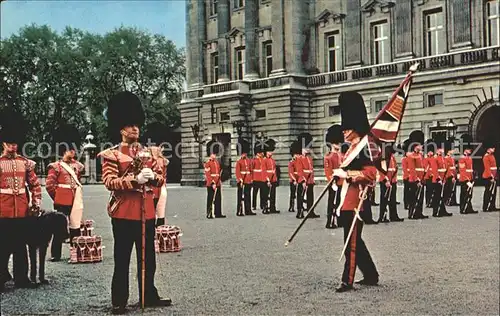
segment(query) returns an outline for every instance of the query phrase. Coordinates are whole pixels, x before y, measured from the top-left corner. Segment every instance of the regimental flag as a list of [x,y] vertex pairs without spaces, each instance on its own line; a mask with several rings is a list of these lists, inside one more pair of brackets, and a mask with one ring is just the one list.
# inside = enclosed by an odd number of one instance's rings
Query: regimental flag
[[369,133],[362,138],[358,144],[347,152],[341,168],[346,168],[359,154],[363,150],[367,151],[369,157],[379,171],[386,175],[392,153],[392,148],[397,138],[402,120],[412,82],[412,75],[417,69],[419,64],[417,63],[410,68],[409,72],[400,85],[395,91],[389,101],[379,113],[371,125]]

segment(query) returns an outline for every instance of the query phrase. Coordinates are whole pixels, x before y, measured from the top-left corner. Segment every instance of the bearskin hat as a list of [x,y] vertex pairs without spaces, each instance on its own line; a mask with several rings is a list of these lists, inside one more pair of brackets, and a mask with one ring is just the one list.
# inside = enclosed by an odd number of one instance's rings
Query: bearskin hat
[[73,150],[78,151],[80,147],[81,143],[81,138],[80,133],[76,127],[72,125],[64,123],[63,122],[53,133],[52,139],[56,154],[63,155],[65,151],[69,150]]
[[212,140],[208,142],[206,146],[206,150],[207,156],[210,156],[212,154],[218,155],[219,153],[223,152],[223,146],[221,143],[214,140]]
[[339,96],[338,100],[341,112],[342,130],[347,130],[352,129],[361,137],[365,136],[370,130],[370,125],[368,121],[366,109],[364,101],[361,95],[354,91],[349,91],[347,92],[342,92]]
[[325,142],[327,145],[334,144],[339,144],[343,142],[344,138],[341,125],[337,124],[333,124],[335,125],[330,126],[326,132],[325,135]]
[[276,143],[274,139],[267,139],[265,143],[265,148],[264,148],[266,152],[274,152],[276,148]]
[[290,155],[293,156],[297,154],[298,155],[302,154],[301,153],[301,144],[297,141],[295,141],[291,143],[290,148]]
[[238,140],[237,147],[237,151],[238,155],[247,154],[251,153],[250,152],[250,144],[245,140],[241,138]]
[[125,127],[135,125],[140,127],[144,124],[145,118],[145,114],[140,99],[134,94],[127,91],[123,91],[113,96],[108,102],[107,115],[108,128],[111,138],[115,139],[118,135],[118,132]]
[[13,143],[22,146],[26,140],[27,128],[27,124],[22,114],[9,107],[2,110],[0,114],[0,142]]

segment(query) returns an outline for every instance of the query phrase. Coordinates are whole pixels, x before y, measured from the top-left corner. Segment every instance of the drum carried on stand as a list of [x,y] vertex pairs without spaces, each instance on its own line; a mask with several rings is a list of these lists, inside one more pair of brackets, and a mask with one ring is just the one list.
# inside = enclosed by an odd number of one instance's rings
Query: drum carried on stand
[[82,222],[80,229],[80,236],[74,237],[70,244],[70,258],[69,263],[84,263],[101,262],[103,258],[102,251],[104,247],[102,244],[102,236],[96,236],[92,234],[94,229],[93,225],[95,221],[91,220],[86,220]]
[[182,246],[181,243],[180,238],[182,235],[182,230],[177,226],[164,225],[156,227],[155,242],[155,249],[156,253],[177,252],[181,251]]

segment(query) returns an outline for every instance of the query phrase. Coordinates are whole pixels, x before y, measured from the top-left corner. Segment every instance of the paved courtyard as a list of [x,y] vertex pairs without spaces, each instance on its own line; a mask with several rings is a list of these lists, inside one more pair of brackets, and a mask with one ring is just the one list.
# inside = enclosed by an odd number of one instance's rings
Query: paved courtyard
[[[333,291],[338,285],[344,264],[337,261],[343,245],[342,230],[325,230],[325,200],[317,206],[322,218],[309,220],[287,249],[284,244],[299,223],[294,214],[286,212],[288,204],[288,187],[278,187],[278,206],[282,214],[235,217],[236,193],[234,188],[223,188],[223,207],[226,219],[206,220],[205,215],[206,190],[202,188],[170,187],[168,195],[167,220],[169,224],[180,226],[183,231],[182,242],[184,247],[180,253],[160,254],[157,260],[156,284],[161,295],[172,297],[172,307],[145,310],[148,315],[292,315],[372,314],[376,315],[417,314],[449,314],[488,315],[499,314],[499,212],[459,215],[457,206],[448,208],[455,216],[449,217],[365,226],[364,238],[380,273],[380,285],[376,287],[357,287],[357,291],[338,294]],[[65,262],[47,263],[47,274],[52,284],[33,290],[8,288],[1,298],[1,315],[102,315],[110,312],[110,288],[113,266],[113,243],[110,221],[105,210],[108,194],[103,186],[85,186],[85,218],[96,220],[95,233],[104,237],[104,261],[100,263],[71,265]],[[131,265],[131,294],[129,304],[137,303],[136,269],[134,253]],[[475,209],[479,211],[482,198],[482,188],[477,188],[473,201]],[[141,314],[140,310],[131,308],[129,314]],[[44,207],[50,207],[49,199],[45,194]],[[378,218],[378,207],[374,207],[374,219]],[[64,249],[63,257],[68,259],[68,249]],[[407,216],[401,205],[400,216]],[[430,216],[431,210],[426,209],[425,214]],[[318,186],[317,197],[323,186]]]

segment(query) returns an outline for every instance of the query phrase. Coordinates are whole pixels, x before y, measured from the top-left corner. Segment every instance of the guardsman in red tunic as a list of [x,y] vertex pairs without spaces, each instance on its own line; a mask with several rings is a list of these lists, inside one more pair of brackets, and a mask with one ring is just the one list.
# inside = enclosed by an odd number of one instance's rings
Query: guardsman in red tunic
[[[401,222],[405,219],[399,218],[397,210],[397,203],[396,199],[397,193],[397,175],[398,169],[396,159],[394,155],[396,151],[392,147],[392,153],[391,158],[389,162],[388,171],[386,175],[379,173],[379,179],[381,192],[380,197],[381,202],[380,205],[380,213],[379,217],[378,222]],[[384,216],[387,211],[387,206],[389,209],[389,220]]]
[[267,200],[269,201],[268,210],[268,214],[276,214],[281,212],[276,208],[276,189],[278,180],[277,179],[277,171],[276,162],[272,156],[275,149],[275,141],[272,139],[267,139],[265,148],[266,152],[266,160],[265,158],[267,177],[267,183],[266,183],[268,195],[267,196]]
[[[304,218],[304,197],[307,205],[307,210],[309,210],[313,204],[314,200],[314,186],[315,182],[314,177],[314,167],[310,146],[311,141],[305,136],[304,139],[299,141],[304,144],[302,150],[302,154],[298,161],[298,171],[299,185],[297,201],[298,207],[297,218]],[[309,217],[312,218],[317,218],[321,216],[313,212]],[[298,139],[301,139],[300,135]]]
[[464,155],[459,161],[459,179],[461,183],[460,206],[460,213],[464,214],[475,213],[479,213],[473,210],[472,203],[472,198],[474,182],[474,177],[473,162],[471,156],[470,158],[471,150],[466,148],[464,151]]
[[[360,205],[360,196],[365,190],[366,186],[374,185],[377,179],[377,170],[372,164],[370,159],[362,149],[355,159],[350,163],[347,171],[340,169],[335,170],[334,175],[345,181],[343,186],[348,186],[340,211],[339,224],[344,228],[344,240],[347,244],[345,255],[345,263],[341,286],[335,291],[342,292],[352,290],[353,286],[356,268],[360,269],[364,277],[364,279],[355,283],[366,285],[377,285],[379,280],[379,275],[374,263],[366,246],[362,238],[363,222],[356,217],[355,209]],[[352,144],[344,157],[348,157],[350,152],[355,150],[361,139],[364,136],[369,132],[370,126],[367,117],[365,104],[361,96],[355,92],[340,93],[339,100],[341,111],[342,127],[345,141]],[[353,220],[355,222],[352,234],[349,240],[347,239]],[[363,208],[359,211],[363,212]]]
[[253,210],[256,210],[257,195],[260,190],[260,207],[264,215],[267,213],[267,183],[267,174],[265,158],[264,154],[265,148],[265,144],[261,143],[255,145],[254,150],[255,156],[252,161],[253,188],[252,189],[252,206]]
[[37,285],[28,279],[28,263],[26,247],[26,231],[27,217],[38,212],[41,204],[41,187],[35,172],[35,163],[17,153],[23,146],[26,133],[26,124],[22,116],[8,107],[0,113],[0,141],[2,145],[2,152],[0,156],[0,292],[4,291],[4,284],[11,279],[8,269],[9,256],[14,255],[14,280],[16,288],[32,288]]
[[[332,181],[334,170],[338,169],[342,163],[343,155],[340,150],[340,145],[344,140],[343,134],[340,125],[335,124],[328,129],[325,136],[325,143],[330,148],[330,152],[327,153],[324,159],[324,169],[327,182]],[[331,229],[337,228],[336,219],[336,213],[335,211],[340,202],[341,182],[340,180],[333,180],[332,184],[328,189],[327,217],[326,228]]]
[[221,186],[221,166],[216,157],[221,151],[221,144],[214,141],[207,142],[207,155],[209,158],[206,162],[204,166],[206,183],[207,191],[207,218],[211,219],[215,217],[216,218],[224,218],[227,216],[222,215]]
[[483,211],[487,212],[496,211],[495,201],[497,192],[497,177],[498,173],[496,160],[494,155],[495,151],[495,144],[491,141],[484,143],[484,146],[488,149],[483,157],[483,162],[484,168],[482,176],[486,182],[485,189],[483,197]]
[[409,189],[410,191],[409,179],[408,160],[408,156],[412,153],[408,152],[405,148],[405,154],[401,161],[402,165],[403,181],[404,188],[403,189],[403,193],[404,207],[407,211],[409,209],[410,201],[410,196]]
[[[141,271],[143,263],[145,267],[145,307],[160,306],[171,306],[171,299],[161,299],[154,284],[156,265],[154,239],[155,241],[155,216],[154,194],[151,187],[161,187],[164,182],[162,172],[157,166],[157,162],[153,157],[150,150],[138,143],[140,128],[143,124],[145,119],[141,102],[137,96],[129,92],[120,92],[111,98],[108,104],[107,118],[109,130],[114,141],[121,138],[121,143],[115,147],[105,150],[97,155],[103,159],[102,172],[102,181],[111,194],[108,206],[108,213],[112,219],[112,226],[114,241],[114,271],[111,291],[113,314],[124,314],[129,296],[129,268],[132,249],[135,243],[138,264],[137,269],[138,273],[139,293],[142,293]],[[145,262],[142,262],[142,240],[143,232],[145,237]],[[142,219],[145,219],[145,232],[142,231]],[[142,298],[140,294],[139,302],[142,306]]]
[[299,143],[296,141],[291,144],[290,149],[290,154],[292,157],[288,164],[288,171],[290,186],[290,192],[289,207],[288,212],[295,212],[295,201],[297,197],[298,183],[298,174],[297,163],[301,153],[301,148]]
[[432,151],[428,151],[426,156],[424,159],[423,163],[425,171],[424,175],[425,187],[425,197],[426,207],[431,207],[431,203],[433,190],[432,175],[431,167],[431,163],[434,159],[434,155]]
[[443,156],[443,148],[438,148],[436,153],[435,162],[435,168],[433,168],[434,197],[432,202],[433,210],[433,217],[453,216],[453,214],[447,212],[446,209],[443,196],[444,196],[444,184],[447,167],[446,162]]
[[251,170],[252,166],[250,158],[248,158],[248,154],[250,150],[250,145],[245,140],[240,140],[237,149],[241,156],[236,163],[235,170],[236,179],[238,188],[237,191],[237,216],[252,215],[257,215],[251,209],[251,188],[253,180]]
[[451,206],[455,206],[460,205],[456,201],[456,175],[457,175],[456,171],[455,160],[453,156],[454,154],[454,149],[447,151],[447,155],[445,159],[447,167],[446,180],[445,197],[446,205]]
[[[49,164],[46,182],[46,188],[47,192],[53,201],[54,209],[69,218],[69,240],[72,242],[74,237],[80,236],[80,228],[82,220],[83,210],[83,203],[82,186],[80,182],[82,173],[84,172],[84,165],[75,159],[78,152],[81,141],[80,135],[77,129],[73,126],[62,124],[54,134],[53,141],[56,151],[57,157],[62,157],[59,161]],[[55,233],[52,240],[51,247],[51,261],[55,262],[60,261],[61,255],[62,243],[68,236]]]
[[429,217],[424,215],[423,214],[423,208],[424,192],[423,182],[425,170],[423,164],[423,158],[421,152],[422,147],[420,143],[413,141],[412,150],[413,151],[408,158],[409,179],[410,187],[410,198],[409,219],[424,219]]

